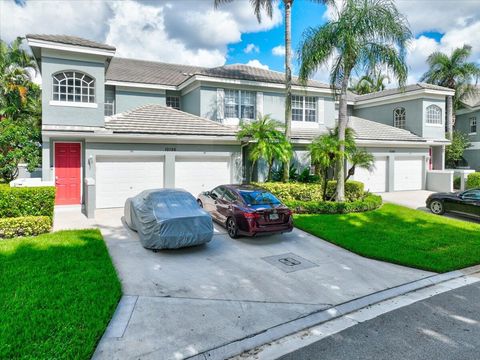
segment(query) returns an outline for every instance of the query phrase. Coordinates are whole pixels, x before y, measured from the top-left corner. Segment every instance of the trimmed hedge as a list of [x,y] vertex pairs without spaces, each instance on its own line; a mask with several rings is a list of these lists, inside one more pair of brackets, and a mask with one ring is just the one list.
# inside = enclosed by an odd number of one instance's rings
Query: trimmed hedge
[[[322,185],[319,183],[306,183],[290,182],[286,183],[278,182],[269,182],[265,183],[256,183],[255,185],[261,187],[277,196],[282,202],[295,201],[322,201]],[[345,196],[347,201],[353,201],[361,198],[364,194],[364,187],[363,183],[356,181],[352,181],[348,180],[345,185]],[[327,197],[333,197],[336,189],[336,181],[329,181],[327,184]]]
[[480,172],[476,172],[468,175],[466,185],[467,189],[478,188],[480,188]]
[[47,216],[22,216],[24,217],[2,218],[0,220],[0,238],[11,238],[21,236],[33,236],[49,232],[51,228],[52,224],[52,219]]
[[55,196],[55,187],[11,187],[7,186],[0,186],[0,218],[9,218],[31,216],[46,216],[53,220]]
[[338,214],[356,212],[361,212],[373,210],[379,208],[382,204],[382,199],[380,195],[368,194],[364,198],[349,202],[319,201],[286,201],[285,203],[294,213],[325,214]]

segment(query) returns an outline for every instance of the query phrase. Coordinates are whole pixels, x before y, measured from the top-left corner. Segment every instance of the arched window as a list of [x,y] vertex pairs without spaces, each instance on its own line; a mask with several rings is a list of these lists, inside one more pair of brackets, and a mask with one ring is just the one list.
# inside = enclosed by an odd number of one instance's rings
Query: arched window
[[53,101],[88,103],[95,103],[95,83],[93,78],[83,73],[74,71],[65,71],[53,75]]
[[440,107],[436,105],[431,105],[426,108],[426,122],[427,124],[440,125],[442,124],[442,111]]
[[394,122],[394,126],[398,128],[405,129],[406,123],[406,113],[405,108],[402,107],[394,109],[393,114]]

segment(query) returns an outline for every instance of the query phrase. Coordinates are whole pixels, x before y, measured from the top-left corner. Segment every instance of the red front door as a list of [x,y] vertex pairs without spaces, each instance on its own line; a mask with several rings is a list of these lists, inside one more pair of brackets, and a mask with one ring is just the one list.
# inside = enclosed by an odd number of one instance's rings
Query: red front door
[[55,173],[56,195],[56,205],[62,205],[81,204],[81,148],[80,143],[55,143]]

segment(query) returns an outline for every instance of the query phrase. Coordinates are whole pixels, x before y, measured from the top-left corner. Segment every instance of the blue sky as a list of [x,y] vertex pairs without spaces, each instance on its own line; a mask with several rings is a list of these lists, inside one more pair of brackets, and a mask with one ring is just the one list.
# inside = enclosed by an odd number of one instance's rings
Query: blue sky
[[[212,67],[235,63],[243,63],[283,72],[284,57],[272,54],[272,49],[284,43],[283,5],[281,0],[275,4],[272,20],[264,14],[262,23],[258,24],[248,0],[235,0],[214,10],[213,0],[124,0],[120,1],[96,0],[0,0],[0,37],[8,42],[27,33],[58,34],[73,35],[111,44],[117,48],[117,56]],[[480,11],[479,0],[395,0],[397,7],[407,18],[415,37],[409,47],[407,59],[410,83],[418,80],[427,68],[425,60],[433,51],[443,51],[449,53],[455,48],[468,44],[473,47],[472,61],[480,61]],[[304,30],[310,26],[321,26],[328,18],[325,6],[309,0],[295,0],[292,12],[292,36],[293,50],[297,49]],[[328,82],[328,69],[320,69],[314,78]],[[294,62],[294,74],[299,64]],[[246,52],[247,47],[252,51]]]

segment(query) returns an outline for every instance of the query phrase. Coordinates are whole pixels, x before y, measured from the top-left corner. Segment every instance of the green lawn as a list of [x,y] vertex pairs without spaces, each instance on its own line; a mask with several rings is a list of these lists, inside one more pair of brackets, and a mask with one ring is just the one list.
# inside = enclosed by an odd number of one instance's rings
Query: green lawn
[[480,225],[435,215],[391,204],[384,204],[380,209],[368,212],[336,215],[295,215],[295,226],[316,236],[363,256],[412,267],[437,272],[445,272],[470,266],[480,264]]
[[76,230],[74,231],[62,231],[29,238],[19,238],[7,240],[0,240],[0,359],[86,359],[90,358],[112,315],[121,296],[121,287],[101,234],[98,230]]

